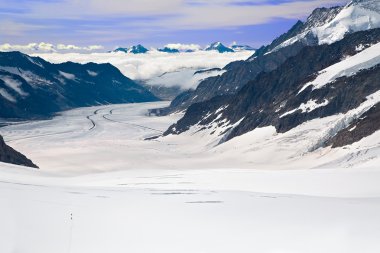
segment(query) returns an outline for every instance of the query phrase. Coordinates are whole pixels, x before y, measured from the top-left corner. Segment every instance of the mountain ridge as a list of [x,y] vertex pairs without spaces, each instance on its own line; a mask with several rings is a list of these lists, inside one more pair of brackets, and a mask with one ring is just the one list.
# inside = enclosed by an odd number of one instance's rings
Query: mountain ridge
[[119,70],[110,64],[97,64],[93,63],[81,64],[70,62],[59,64],[52,64],[38,57],[33,57],[17,52],[4,52],[0,54],[0,105],[3,109],[0,113],[0,118],[15,118],[26,119],[50,117],[57,112],[77,107],[111,103],[120,103],[157,101],[157,98],[144,88],[123,75]]
[[[378,111],[376,105],[379,98],[377,94],[380,88],[378,77],[380,72],[380,28],[349,33],[342,39],[330,44],[300,46],[300,50],[293,56],[288,57],[285,61],[272,71],[259,73],[235,94],[216,96],[208,100],[192,104],[187,110],[185,116],[167,130],[164,135],[180,134],[189,130],[194,127],[200,131],[214,129],[212,133],[222,131],[217,129],[225,129],[220,133],[221,142],[224,142],[258,128],[269,126],[274,126],[278,133],[284,133],[307,121],[330,116],[340,113],[347,116],[341,124],[331,129],[330,133],[316,148],[328,145],[335,147],[351,144],[380,129],[378,122]],[[364,106],[363,101],[368,104],[363,109],[359,109]],[[294,47],[298,42],[285,48]],[[274,51],[263,56],[277,53]],[[350,141],[344,142],[344,137]],[[366,117],[372,122],[365,121]],[[362,119],[361,115],[368,115]]]
[[[259,73],[272,71],[282,64],[287,59],[298,54],[301,49],[307,46],[311,46],[320,44],[320,39],[313,33],[316,27],[322,32],[324,28],[328,31],[320,36],[324,38],[334,30],[327,30],[334,24],[344,23],[346,20],[344,14],[348,11],[357,10],[361,16],[366,14],[377,18],[378,13],[369,12],[361,13],[366,4],[375,2],[376,6],[379,4],[375,1],[368,0],[352,2],[344,6],[337,6],[329,8],[318,8],[314,10],[305,22],[299,21],[287,32],[281,35],[268,45],[260,48],[250,57],[245,61],[233,62],[222,68],[227,71],[219,76],[209,78],[200,83],[195,91],[188,91],[184,94],[177,97],[169,107],[156,110],[162,115],[166,115],[172,113],[186,110],[190,105],[208,100],[216,96],[231,95],[236,94],[246,83],[255,78]],[[369,30],[364,26],[356,26],[353,23],[354,30],[339,33],[338,37],[331,41],[338,41],[343,38],[346,34],[362,30]],[[380,26],[380,18],[377,24]]]

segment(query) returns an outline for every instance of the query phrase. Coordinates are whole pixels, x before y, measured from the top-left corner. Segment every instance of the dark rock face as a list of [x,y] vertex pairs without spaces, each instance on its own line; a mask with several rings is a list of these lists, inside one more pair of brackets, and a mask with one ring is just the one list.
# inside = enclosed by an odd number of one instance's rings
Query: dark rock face
[[376,132],[380,130],[380,104],[377,104],[369,110],[363,114],[360,118],[351,123],[348,127],[339,132],[331,139],[325,144],[328,146],[332,146],[333,148],[346,146],[354,143],[359,141],[365,137],[369,136]]
[[0,118],[17,118],[25,119],[42,118],[50,116],[56,112],[77,107],[114,103],[127,103],[157,101],[158,99],[151,93],[144,88],[123,75],[119,70],[110,64],[98,64],[90,63],[83,65],[70,62],[59,64],[52,64],[37,57],[33,57],[17,52],[10,52],[8,53],[0,53]]
[[[192,126],[197,124],[205,127],[212,122],[230,122],[231,125],[241,120],[239,125],[229,130],[225,140],[244,134],[258,127],[275,126],[278,132],[285,132],[301,124],[306,121],[339,113],[344,113],[359,106],[367,97],[380,89],[380,65],[361,71],[354,76],[339,78],[333,83],[314,90],[310,87],[297,94],[305,84],[313,80],[319,71],[341,61],[345,57],[356,54],[358,45],[368,45],[380,42],[380,28],[348,35],[342,40],[331,45],[312,46],[303,49],[295,56],[288,59],[279,67],[272,72],[260,74],[246,85],[235,95],[218,97],[204,102],[195,104],[189,107],[184,117],[174,125],[167,130],[166,134],[176,134],[186,131]],[[302,104],[312,100],[319,104],[328,100],[327,104],[309,112],[304,112],[296,109]],[[290,110],[295,112],[286,115]]]
[[160,114],[165,115],[178,111],[182,111],[186,109],[192,104],[205,101],[217,96],[236,94],[242,87],[261,73],[271,72],[284,63],[287,59],[296,55],[306,46],[317,45],[318,42],[314,35],[310,33],[303,39],[286,47],[281,48],[267,55],[267,53],[272,51],[282,43],[291,38],[299,34],[307,32],[310,28],[321,25],[332,20],[338,14],[342,7],[334,7],[330,8],[321,8],[317,9],[313,12],[305,23],[299,21],[286,33],[275,39],[270,45],[262,47],[255,52],[252,56],[245,61],[239,61],[228,64],[224,69],[226,72],[220,76],[212,77],[206,79],[199,84],[196,90],[192,91],[187,91],[186,94],[182,94],[175,98],[169,107],[160,109]]
[[1,135],[0,137],[0,162],[9,163],[17,165],[21,165],[29,167],[38,168],[34,163],[22,154],[16,151],[12,148],[6,145]]

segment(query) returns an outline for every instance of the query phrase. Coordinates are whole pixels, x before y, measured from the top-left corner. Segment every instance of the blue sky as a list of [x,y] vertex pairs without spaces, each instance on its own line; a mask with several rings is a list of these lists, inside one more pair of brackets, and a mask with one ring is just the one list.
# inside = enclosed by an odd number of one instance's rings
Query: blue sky
[[220,41],[229,44],[235,41],[242,44],[247,44],[258,47],[269,42],[277,36],[288,30],[298,19],[305,19],[312,10],[321,6],[344,5],[348,0],[202,0],[69,0],[0,0],[0,45],[5,43],[23,45],[34,42],[38,43],[42,42],[56,44],[75,45],[82,47],[93,45],[102,45],[106,49],[111,49],[117,46],[126,46],[141,43],[147,46],[159,46],[171,43],[193,43],[203,45],[216,41]]

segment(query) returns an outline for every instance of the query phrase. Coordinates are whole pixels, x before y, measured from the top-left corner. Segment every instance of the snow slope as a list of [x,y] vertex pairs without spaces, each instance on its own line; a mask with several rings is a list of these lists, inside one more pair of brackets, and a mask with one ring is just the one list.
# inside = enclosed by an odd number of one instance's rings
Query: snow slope
[[[363,157],[347,158],[346,162],[338,162],[360,151],[376,150],[380,142],[370,136],[355,144],[344,148],[332,149],[328,148],[318,149],[325,138],[335,133],[361,115],[379,101],[380,96],[377,92],[369,97],[357,108],[346,113],[309,121],[283,134],[277,134],[272,127],[255,130],[223,144],[216,146],[222,137],[216,133],[212,134],[216,129],[212,128],[200,132],[197,125],[181,135],[171,135],[147,141],[143,139],[161,135],[171,124],[179,119],[183,115],[179,114],[162,117],[151,117],[147,116],[148,109],[167,105],[167,102],[120,105],[82,108],[65,112],[49,121],[37,121],[0,128],[0,133],[8,144],[27,155],[44,170],[61,175],[81,175],[91,173],[117,171],[129,169],[174,169],[181,168],[185,169],[202,168],[218,169],[229,168],[266,169],[274,170],[283,169],[308,169],[336,162],[331,168],[344,168],[351,167],[352,163],[356,162],[355,167],[373,167],[362,161]],[[272,154],[276,154],[276,159],[272,160]],[[311,153],[307,150],[316,150]]]
[[[312,81],[307,83],[299,92],[300,93],[305,89],[311,85],[313,86],[313,89],[319,89],[323,87],[329,83],[333,83],[337,79],[344,76],[350,76],[354,75],[360,71],[366,69],[368,69],[380,64],[380,42],[362,51],[335,64],[319,72],[319,75]],[[362,48],[358,48],[359,51]]]
[[[178,189],[170,181],[188,178],[179,171],[152,175],[147,173],[147,177],[134,185],[115,185],[109,182],[107,186],[95,187],[75,186],[72,181],[92,182],[91,178],[66,179],[58,181],[47,174],[19,171],[16,177],[13,172],[17,168],[7,167],[0,170],[0,175],[12,174],[14,178],[0,181],[1,238],[0,250],[5,253],[16,252],[44,253],[121,252],[143,253],[148,252],[185,253],[208,252],[256,252],[271,253],[276,252],[315,253],[320,252],[335,253],[378,252],[380,245],[378,241],[380,224],[378,217],[380,202],[378,198],[344,198],[312,197],[289,194],[274,194],[237,190],[203,190],[189,184],[186,189]],[[227,174],[223,182],[229,182],[232,178]],[[125,182],[136,181],[131,178],[126,178]],[[165,184],[166,188],[156,187]],[[277,177],[268,175],[267,179]],[[150,181],[157,181],[156,185]]]
[[42,169],[34,170],[0,163],[0,236],[2,240],[0,251],[5,253],[24,252],[36,253],[67,252],[116,252],[214,253],[234,252],[351,253],[361,252],[372,253],[379,252],[380,221],[378,214],[380,210],[379,159],[379,132],[351,146],[335,149],[325,148],[306,153],[305,148],[314,146],[327,132],[322,131],[342,120],[343,114],[311,121],[283,134],[276,134],[272,127],[258,129],[216,147],[212,145],[218,137],[194,130],[184,134],[151,140],[143,139],[158,135],[181,116],[147,117],[147,109],[168,104],[161,102],[144,104],[114,105],[75,109],[48,121],[37,121],[0,128],[0,132],[10,145],[30,156]]

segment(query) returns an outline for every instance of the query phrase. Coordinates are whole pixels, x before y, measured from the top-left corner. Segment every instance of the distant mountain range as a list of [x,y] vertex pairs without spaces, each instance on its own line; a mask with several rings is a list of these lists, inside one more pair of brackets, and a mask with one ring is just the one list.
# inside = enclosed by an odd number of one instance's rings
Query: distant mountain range
[[33,57],[17,52],[2,52],[0,56],[0,118],[7,119],[13,118],[24,119],[41,118],[48,117],[57,112],[77,107],[90,106],[102,104],[117,103],[128,103],[154,101],[159,100],[144,88],[125,76],[115,67],[110,64],[101,64],[89,63],[83,65],[71,62],[59,64],[52,64],[38,57]]
[[120,47],[114,50],[113,52],[120,52],[136,54],[143,54],[148,52],[149,50],[143,46],[139,44],[140,45],[133,46],[128,48],[124,48]]
[[[165,46],[164,48],[152,49],[150,50],[140,44],[135,46],[123,48],[124,47],[120,47],[110,52],[121,52],[135,54],[142,54],[146,53],[150,51],[157,51],[167,53],[177,53],[184,52],[188,53],[195,52],[194,50],[180,50],[176,48],[172,48],[169,46]],[[255,51],[255,49],[247,45],[237,45],[235,44],[230,47],[228,47],[224,45],[220,42],[215,42],[203,49],[200,49],[200,51],[216,51],[220,53],[229,53],[245,51]]]
[[200,83],[196,90],[181,94],[174,100],[169,108],[162,109],[160,113],[169,113],[177,111],[186,110],[185,116],[166,131],[165,135],[182,133],[194,128],[197,132],[204,131],[219,136],[221,143],[259,128],[273,125],[279,133],[287,132],[306,122],[340,114],[340,121],[320,131],[325,134],[311,146],[310,151],[326,146],[339,147],[352,144],[380,130],[380,2],[372,0],[355,0],[343,7],[319,8],[314,11],[305,23],[299,21],[289,31],[273,41],[270,45],[261,48],[251,57],[245,61],[231,63],[224,68],[225,73],[216,77],[211,77]]

